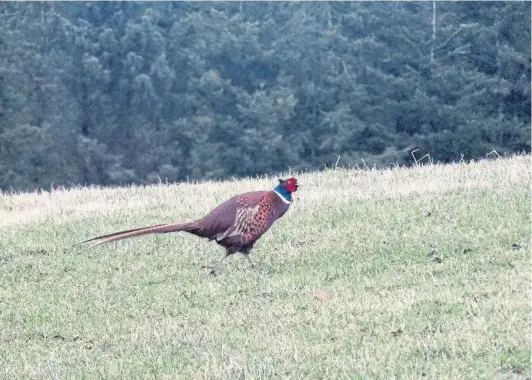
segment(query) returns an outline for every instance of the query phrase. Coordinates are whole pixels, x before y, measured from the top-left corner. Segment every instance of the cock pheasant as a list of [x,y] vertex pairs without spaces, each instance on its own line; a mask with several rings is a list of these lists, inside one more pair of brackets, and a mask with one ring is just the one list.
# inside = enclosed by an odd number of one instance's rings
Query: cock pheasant
[[298,188],[297,179],[289,178],[285,180],[279,179],[279,184],[271,191],[256,191],[239,194],[223,202],[202,218],[193,221],[167,224],[163,224],[128,230],[109,234],[90,239],[78,244],[94,241],[98,241],[94,246],[118,240],[149,234],[156,234],[183,231],[211,240],[225,248],[225,252],[217,263],[211,267],[210,273],[215,274],[216,269],[225,258],[237,252],[241,252],[253,268],[253,263],[249,257],[250,252],[255,242],[271,227],[274,222],[285,214],[292,200],[292,195]]

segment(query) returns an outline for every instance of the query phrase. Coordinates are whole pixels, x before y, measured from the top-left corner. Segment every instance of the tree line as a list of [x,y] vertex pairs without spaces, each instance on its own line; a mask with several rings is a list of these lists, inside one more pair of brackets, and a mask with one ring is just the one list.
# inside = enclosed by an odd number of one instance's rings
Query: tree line
[[4,2],[0,3],[0,190],[21,190],[83,184],[113,185],[194,179],[218,179],[292,170],[315,170],[331,164],[411,165],[413,149],[441,162],[482,157],[494,150],[500,153],[530,152],[530,62],[530,2],[434,2],[153,2]]

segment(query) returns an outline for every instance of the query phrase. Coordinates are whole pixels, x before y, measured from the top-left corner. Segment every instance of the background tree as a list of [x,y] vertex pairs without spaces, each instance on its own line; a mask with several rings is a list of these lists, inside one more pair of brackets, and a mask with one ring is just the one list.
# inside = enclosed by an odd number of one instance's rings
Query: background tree
[[499,153],[530,152],[530,2],[422,2],[256,3],[248,2],[206,3],[159,2],[0,3],[0,189],[30,189],[55,185],[92,184],[112,185],[252,175],[291,169],[311,170],[334,164],[349,165],[364,162],[369,165],[412,164],[411,150],[417,149],[442,162],[483,157],[495,148]]

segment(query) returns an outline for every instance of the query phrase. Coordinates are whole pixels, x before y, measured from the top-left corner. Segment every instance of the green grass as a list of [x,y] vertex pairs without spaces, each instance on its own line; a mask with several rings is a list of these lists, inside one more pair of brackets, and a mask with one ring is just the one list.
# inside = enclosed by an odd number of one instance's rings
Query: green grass
[[[72,248],[73,244],[100,234],[133,227],[200,217],[225,198],[240,192],[272,187],[276,182],[274,177],[227,182],[102,189],[55,190],[48,194],[0,194],[0,377],[7,379],[239,379],[391,379],[523,379],[531,377],[531,358],[530,155],[489,161],[385,170],[336,170],[298,175],[301,187],[290,210],[256,245],[251,257],[258,268],[252,270],[239,254],[226,261],[215,278],[200,267],[216,260],[223,250],[214,244],[183,233],[143,237],[90,249]],[[314,297],[314,290],[322,290],[327,297]]]

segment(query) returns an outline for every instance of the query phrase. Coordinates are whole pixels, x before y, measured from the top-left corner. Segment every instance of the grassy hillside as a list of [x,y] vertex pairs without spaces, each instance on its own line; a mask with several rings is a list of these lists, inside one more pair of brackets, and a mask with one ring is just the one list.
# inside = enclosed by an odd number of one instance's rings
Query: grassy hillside
[[530,232],[530,155],[501,160],[376,171],[335,170],[298,175],[302,187],[288,213],[258,242],[252,256],[257,268],[252,270],[242,256],[235,255],[226,261],[216,276],[210,276],[200,267],[217,260],[222,250],[214,244],[182,233],[138,238],[91,249],[71,248],[75,243],[100,234],[133,227],[200,217],[221,201],[238,192],[273,187],[276,177],[227,182],[106,189],[79,189],[39,194],[0,195],[0,378],[211,379],[260,378],[290,379],[329,378],[341,379],[376,378],[530,379]]

